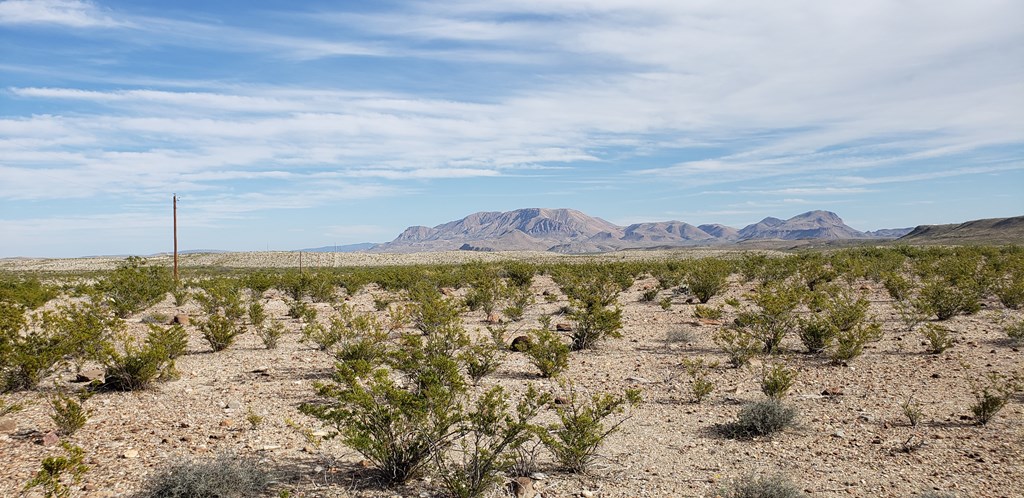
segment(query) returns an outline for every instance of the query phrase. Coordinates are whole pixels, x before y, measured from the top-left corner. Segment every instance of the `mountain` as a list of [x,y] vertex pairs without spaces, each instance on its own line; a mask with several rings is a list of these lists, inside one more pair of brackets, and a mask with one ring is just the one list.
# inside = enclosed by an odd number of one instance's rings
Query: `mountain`
[[958,224],[928,225],[918,226],[897,241],[918,244],[1019,244],[1024,243],[1024,216],[975,220]]
[[865,235],[872,238],[887,239],[897,239],[911,232],[914,228],[895,228],[893,229],[881,229],[873,231],[868,231],[864,232]]
[[320,252],[324,253],[335,252],[358,252],[367,250],[379,245],[375,243],[358,243],[354,244],[323,246],[324,247],[300,249],[299,252]]
[[647,248],[722,245],[741,241],[819,239],[831,240],[866,239],[867,235],[849,227],[834,213],[826,211],[811,211],[786,220],[769,217],[740,230],[720,224],[693,225],[680,221],[644,222],[621,227],[572,209],[529,208],[505,212],[480,212],[433,227],[413,226],[406,229],[393,241],[375,246],[371,252],[411,252],[457,250],[470,251],[497,251],[520,250],[549,251],[564,253],[588,253]]
[[817,239],[835,240],[865,238],[865,234],[846,225],[837,214],[827,211],[817,210],[798,215],[785,221],[769,217],[756,224],[749,225],[738,232],[741,240],[769,239],[786,240]]
[[392,242],[379,245],[372,250],[384,252],[409,252],[455,250],[467,245],[475,250],[529,250],[546,251],[556,245],[584,241],[606,231],[614,237],[620,237],[623,229],[602,219],[593,217],[572,209],[529,208],[505,212],[478,212],[457,220],[433,227],[416,226],[408,228]]

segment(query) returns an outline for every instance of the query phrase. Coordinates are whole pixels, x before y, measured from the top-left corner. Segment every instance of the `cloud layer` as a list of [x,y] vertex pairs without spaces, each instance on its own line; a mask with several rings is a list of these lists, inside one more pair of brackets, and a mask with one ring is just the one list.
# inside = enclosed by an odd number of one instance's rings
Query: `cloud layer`
[[[437,204],[436,192],[471,181],[480,192],[542,178],[537,194],[573,189],[569,199],[593,203],[592,182],[630,196],[647,189],[659,194],[620,200],[620,213],[594,213],[610,218],[732,211],[744,201],[771,206],[826,202],[857,203],[895,183],[911,191],[933,180],[969,176],[980,185],[992,174],[1020,182],[1024,139],[1024,5],[1013,1],[819,3],[613,1],[400,3],[392,7],[340,11],[330,3],[287,12],[252,10],[238,17],[214,10],[187,14],[133,10],[130,4],[49,0],[0,2],[0,39],[23,49],[0,68],[9,84],[0,94],[0,199],[5,227],[30,239],[33,223],[13,213],[25,204],[78,199],[96,215],[123,213],[128,205],[154,211],[170,191],[189,195],[211,223],[272,210],[314,208],[348,200],[389,200],[417,211],[417,203]],[[669,200],[637,209],[639,202],[666,195],[670,186],[717,206],[681,210]],[[368,222],[379,228],[431,222],[392,214]],[[464,200],[452,202],[451,213],[482,207]],[[1024,209],[1024,203],[1009,200],[996,210]],[[54,226],[77,217],[54,211]],[[757,198],[738,201],[725,194],[738,192]]]

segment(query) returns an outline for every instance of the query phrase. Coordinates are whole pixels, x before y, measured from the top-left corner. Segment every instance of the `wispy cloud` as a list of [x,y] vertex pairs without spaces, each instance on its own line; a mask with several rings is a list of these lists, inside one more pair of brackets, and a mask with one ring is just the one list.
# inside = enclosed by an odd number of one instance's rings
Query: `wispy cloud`
[[97,28],[124,27],[129,25],[115,19],[91,2],[75,0],[5,0],[0,2],[0,25],[35,24],[45,24],[65,26],[75,28]]

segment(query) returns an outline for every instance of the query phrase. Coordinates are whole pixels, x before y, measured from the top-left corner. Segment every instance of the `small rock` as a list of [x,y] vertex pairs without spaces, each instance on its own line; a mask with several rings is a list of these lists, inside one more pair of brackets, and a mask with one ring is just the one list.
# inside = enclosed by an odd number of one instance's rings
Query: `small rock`
[[931,378],[941,378],[941,377],[940,373],[936,373],[938,372],[931,374]]
[[91,369],[87,369],[80,372],[76,375],[74,382],[79,383],[87,383],[97,381],[103,383],[105,379],[105,373],[104,369],[95,368]]
[[487,315],[486,320],[487,324],[499,324],[501,323],[501,319],[500,315],[496,312],[492,312]]
[[265,445],[260,449],[263,451],[270,451],[274,450],[279,449],[282,447],[278,445]]
[[563,332],[570,332],[574,329],[570,323],[559,323],[557,324],[556,325],[556,331]]
[[7,417],[0,419],[0,433],[8,434],[13,433],[17,430],[18,424],[14,418]]
[[638,383],[645,384],[651,383],[651,381],[645,378],[641,377],[635,377],[632,376],[625,379],[628,382]]
[[569,402],[567,398],[562,396],[558,396],[554,398],[553,403],[556,405],[565,405]]
[[237,410],[241,409],[241,403],[236,400],[231,400],[226,403],[225,408],[233,410]]
[[43,436],[42,441],[43,446],[54,446],[60,443],[60,439],[55,432],[51,431]]
[[125,451],[122,456],[126,459],[134,459],[139,457],[139,453],[137,450],[133,449],[128,449],[130,450]]
[[220,424],[221,427],[229,427],[233,426],[234,423],[232,419],[228,418],[221,421]]
[[189,316],[183,313],[175,314],[171,321],[171,324],[176,324],[185,326],[189,324]]
[[324,468],[321,466],[317,466],[314,468],[314,472],[316,473],[320,473],[324,471]]
[[329,433],[327,431],[319,430],[318,431],[314,431],[310,433],[312,436],[322,438],[326,437]]
[[535,472],[530,475],[530,479],[531,478],[535,481],[541,481],[546,480],[548,476],[546,474],[539,472]]
[[530,340],[528,336],[522,335],[515,337],[511,343],[510,348],[512,351],[523,352],[529,349],[530,345]]
[[596,494],[592,491],[584,489],[580,492],[580,496],[583,498],[593,498]]
[[455,289],[450,287],[441,287],[440,292],[445,296],[453,296],[455,293]]
[[845,436],[845,431],[841,430],[837,430],[833,433],[833,437],[840,438],[844,438]]
[[533,486],[533,480],[528,477],[517,477],[511,481],[509,485],[509,493],[518,498],[533,498],[535,494]]
[[824,396],[840,396],[844,394],[843,390],[838,387],[830,387],[823,390],[821,394]]

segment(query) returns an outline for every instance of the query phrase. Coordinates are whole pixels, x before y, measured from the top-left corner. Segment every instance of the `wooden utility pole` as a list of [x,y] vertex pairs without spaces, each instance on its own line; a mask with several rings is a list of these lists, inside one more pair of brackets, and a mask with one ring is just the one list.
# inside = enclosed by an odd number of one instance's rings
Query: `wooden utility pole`
[[178,250],[177,227],[177,207],[176,209],[177,201],[176,194],[173,194],[172,198],[173,212],[173,276],[176,286],[179,280],[178,267]]

